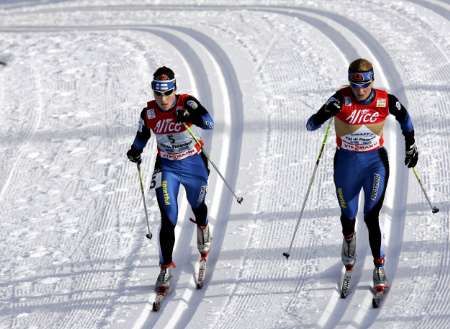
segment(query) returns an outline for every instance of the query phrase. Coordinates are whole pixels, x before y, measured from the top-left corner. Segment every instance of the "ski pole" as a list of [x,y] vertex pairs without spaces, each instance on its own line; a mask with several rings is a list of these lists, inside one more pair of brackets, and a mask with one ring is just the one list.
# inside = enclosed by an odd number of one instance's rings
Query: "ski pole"
[[430,207],[433,214],[439,212],[439,209],[435,206],[433,206],[426,192],[419,176],[414,166],[412,169],[415,176],[425,197]]
[[[203,149],[202,151],[204,155],[208,161],[211,164],[218,174],[223,181],[225,185],[228,189],[233,195],[237,202],[237,203],[241,204],[243,200],[243,197],[239,196],[236,195],[236,194],[220,171],[216,165],[213,161],[206,153]],[[196,143],[201,144],[199,140],[195,135],[190,127],[184,123],[183,124],[184,126],[187,130]]]
[[325,133],[317,159],[316,158],[316,163],[307,190],[302,206],[295,228],[290,244],[288,251],[283,253],[287,260],[289,258],[293,243],[294,240],[298,229],[301,218],[302,218],[306,203],[310,193],[311,189],[319,164],[321,158],[328,138],[329,132],[331,126],[332,120],[330,120],[327,126]]
[[142,196],[144,208],[146,219],[147,226],[148,232],[146,235],[147,238],[150,239],[152,238],[152,234],[150,228],[148,214],[145,197],[143,181],[141,171],[140,162],[137,162],[137,166],[139,177],[140,185]]

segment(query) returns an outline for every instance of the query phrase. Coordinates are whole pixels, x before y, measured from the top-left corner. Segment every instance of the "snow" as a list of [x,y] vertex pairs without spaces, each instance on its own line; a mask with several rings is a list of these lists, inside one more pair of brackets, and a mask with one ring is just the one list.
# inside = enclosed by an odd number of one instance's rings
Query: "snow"
[[[226,1],[144,0],[1,0],[0,5],[0,61],[7,64],[0,66],[0,203],[0,328],[22,329],[60,328],[221,328],[450,328],[450,230],[449,226],[450,162],[449,114],[450,92],[450,2],[443,0],[354,1],[248,0],[233,4]],[[341,228],[332,175],[334,137],[329,137],[288,261],[281,254],[287,251],[309,183],[325,129],[310,133],[305,130],[305,121],[345,81],[347,64],[358,55],[366,57],[375,63],[376,85],[393,91],[407,107],[413,119],[420,156],[417,171],[432,202],[441,209],[433,215],[413,173],[403,166],[403,139],[396,120],[388,120],[384,131],[392,171],[381,217],[387,256],[386,270],[392,286],[382,309],[372,310],[370,289],[372,262],[363,217],[358,217],[357,260],[352,293],[344,300],[339,298]],[[181,192],[179,222],[176,231],[174,289],[159,313],[151,313],[154,282],[158,273],[158,236],[159,212],[153,191],[146,190],[153,240],[145,239],[147,230],[136,168],[124,156],[135,135],[139,113],[150,97],[149,84],[153,70],[162,64],[175,68],[180,91],[195,94],[215,117],[216,129],[203,135],[211,158],[243,202],[240,206],[215,172],[211,173],[207,200],[214,237],[205,287],[197,291],[193,278],[197,257],[194,225],[189,222],[190,210]],[[142,166],[146,188],[150,185],[155,144],[149,141]]]

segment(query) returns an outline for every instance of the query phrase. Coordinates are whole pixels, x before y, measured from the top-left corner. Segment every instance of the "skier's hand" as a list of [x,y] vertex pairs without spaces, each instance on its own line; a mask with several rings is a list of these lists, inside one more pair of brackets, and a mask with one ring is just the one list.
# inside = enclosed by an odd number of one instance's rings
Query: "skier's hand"
[[128,151],[127,154],[128,159],[132,162],[140,164],[142,160],[141,157],[142,150],[139,150],[132,146],[131,147]]
[[186,109],[181,109],[183,110],[178,110],[176,113],[176,122],[179,123],[191,122],[192,120],[192,114]]
[[183,109],[176,112],[177,117],[176,121],[180,123],[181,122],[194,122],[198,116],[198,113],[196,113],[198,108],[198,104],[194,100],[190,99],[186,101],[186,102]]
[[337,115],[340,112],[341,108],[341,103],[335,96],[329,98],[325,105],[324,111],[327,113],[331,114],[333,116]]
[[314,118],[315,118],[315,114],[308,119],[308,120],[306,124],[306,129],[309,131],[313,131],[319,128],[320,128],[321,125],[316,124]]
[[415,167],[418,161],[418,152],[417,147],[414,142],[414,144],[407,146],[405,156],[405,165],[409,168]]

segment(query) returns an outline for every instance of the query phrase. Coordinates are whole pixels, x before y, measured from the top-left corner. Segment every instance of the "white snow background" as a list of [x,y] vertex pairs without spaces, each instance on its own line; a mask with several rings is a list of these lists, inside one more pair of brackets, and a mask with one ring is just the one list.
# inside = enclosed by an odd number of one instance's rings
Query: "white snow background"
[[[22,329],[147,328],[255,328],[450,328],[450,238],[449,234],[450,154],[450,4],[448,0],[361,1],[229,1],[46,0],[0,0],[0,62],[0,104],[0,328]],[[341,231],[332,175],[334,136],[329,137],[288,262],[281,253],[287,251],[314,167],[325,129],[310,133],[305,130],[306,119],[319,108],[336,89],[345,84],[348,63],[361,55],[375,64],[376,85],[395,93],[409,110],[414,123],[420,156],[417,170],[432,201],[441,211],[433,215],[412,171],[404,168],[404,140],[397,122],[391,117],[384,128],[391,169],[389,185],[381,216],[387,255],[386,271],[392,286],[382,309],[372,309],[370,290],[372,262],[363,219],[358,217],[358,258],[350,297],[339,299]],[[134,137],[140,111],[151,97],[150,82],[153,71],[163,64],[176,70],[179,91],[195,94],[210,111],[217,122],[214,131],[203,135],[211,158],[244,202],[239,206],[213,169],[207,198],[214,235],[206,286],[196,291],[193,276],[198,253],[188,207],[182,192],[174,258],[177,264],[173,282],[175,289],[159,313],[151,313],[154,283],[159,271],[157,239],[159,212],[153,192],[147,191],[153,240],[145,239],[146,227],[136,167],[124,156]],[[145,151],[143,164],[145,183],[149,186],[155,153],[153,138]]]

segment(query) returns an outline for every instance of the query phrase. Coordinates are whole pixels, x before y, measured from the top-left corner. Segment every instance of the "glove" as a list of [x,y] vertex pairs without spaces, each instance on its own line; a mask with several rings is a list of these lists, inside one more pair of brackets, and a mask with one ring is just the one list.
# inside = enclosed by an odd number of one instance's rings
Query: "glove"
[[183,110],[178,110],[176,113],[176,122],[179,123],[189,122],[192,121],[192,114],[186,109],[181,109]]
[[418,161],[418,154],[419,154],[416,146],[415,143],[413,145],[407,146],[405,156],[405,165],[409,168],[415,167]]
[[340,100],[333,96],[329,98],[325,105],[324,111],[327,113],[331,114],[333,116],[337,115],[340,111],[341,109],[341,105]]
[[306,129],[309,131],[313,131],[319,128],[322,125],[317,125],[314,120],[314,116],[315,115],[311,116],[308,120],[306,124]]
[[142,150],[139,150],[132,146],[131,147],[128,151],[127,154],[128,159],[132,162],[140,164],[142,160],[141,157]]
[[177,116],[176,120],[178,123],[187,122],[195,122],[198,116],[197,111],[198,105],[194,100],[190,99],[186,103],[183,110],[180,110],[176,112],[176,116]]

